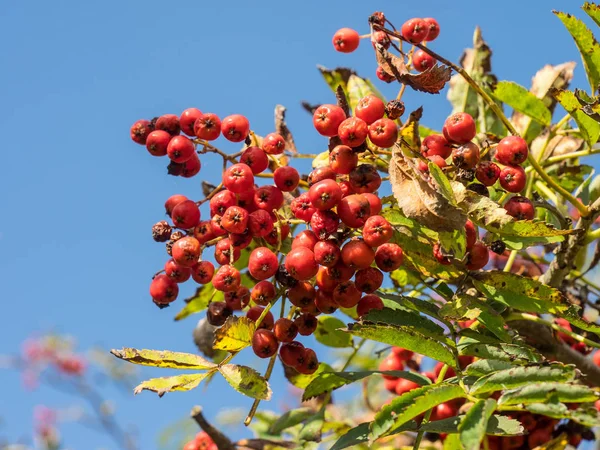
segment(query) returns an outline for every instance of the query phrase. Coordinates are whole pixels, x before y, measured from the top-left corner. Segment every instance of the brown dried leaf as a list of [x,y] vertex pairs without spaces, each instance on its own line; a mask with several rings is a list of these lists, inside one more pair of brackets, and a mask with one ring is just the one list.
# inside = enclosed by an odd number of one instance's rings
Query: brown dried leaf
[[298,153],[293,137],[286,123],[285,118],[286,108],[280,104],[275,107],[275,131],[281,135],[284,139],[286,143],[286,149],[294,154]]

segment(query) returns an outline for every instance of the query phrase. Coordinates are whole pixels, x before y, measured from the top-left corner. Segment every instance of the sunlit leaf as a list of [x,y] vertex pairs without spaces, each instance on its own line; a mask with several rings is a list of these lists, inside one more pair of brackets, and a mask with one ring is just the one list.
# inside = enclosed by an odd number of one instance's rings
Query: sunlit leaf
[[463,445],[465,450],[479,450],[481,443],[487,432],[488,421],[497,407],[497,402],[493,399],[480,400],[473,405],[467,412],[465,417],[460,424],[458,428],[460,435],[460,440]]
[[216,290],[211,283],[197,287],[195,294],[185,300],[186,304],[177,314],[174,319],[177,321],[181,320],[193,314],[206,310],[211,301],[223,301],[223,292]]
[[551,113],[541,100],[522,86],[516,83],[507,81],[500,81],[494,87],[492,93],[496,98],[512,107],[513,109],[522,113],[530,117],[539,123],[546,126],[550,125],[551,119]]
[[524,404],[531,403],[542,403],[549,400],[552,396],[554,400],[566,403],[574,403],[595,402],[598,398],[598,394],[588,387],[583,385],[569,384],[558,382],[545,382],[541,383],[529,384],[518,389],[508,391],[503,393],[498,402],[502,405]]
[[255,322],[245,317],[229,316],[225,324],[215,331],[214,348],[231,352],[237,352],[251,345],[252,341],[252,337],[256,329]]
[[247,396],[257,399],[266,400],[270,400],[272,393],[271,389],[266,379],[259,374],[256,370],[246,366],[231,364],[219,366],[219,371],[230,385],[239,392]]
[[318,323],[317,328],[314,333],[316,340],[325,345],[331,347],[342,348],[352,346],[352,339],[350,335],[340,329],[345,328],[345,323],[336,317],[328,316],[318,316]]
[[573,92],[565,90],[558,90],[556,89],[551,92],[554,97],[561,105],[573,118],[578,125],[583,138],[587,141],[590,146],[597,142],[600,135],[600,123],[587,115],[581,109],[582,105],[581,105]]
[[197,369],[201,370],[214,368],[217,365],[198,355],[180,352],[141,349],[129,348],[123,348],[119,350],[115,349],[111,350],[111,353],[118,358],[139,365],[159,367],[164,368],[187,369]]
[[195,388],[209,375],[208,371],[203,373],[177,375],[169,377],[154,378],[144,381],[134,388],[134,394],[138,394],[144,390],[149,390],[157,393],[161,398],[166,392],[179,391],[188,391]]

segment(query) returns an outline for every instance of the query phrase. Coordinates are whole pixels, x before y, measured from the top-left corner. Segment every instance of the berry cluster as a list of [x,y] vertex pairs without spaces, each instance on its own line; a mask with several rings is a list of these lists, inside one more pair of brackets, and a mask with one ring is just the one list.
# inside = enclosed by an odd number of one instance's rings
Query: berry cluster
[[207,433],[202,431],[202,432],[197,433],[193,440],[190,441],[185,444],[182,450],[217,450],[218,448],[217,446],[211,438]]

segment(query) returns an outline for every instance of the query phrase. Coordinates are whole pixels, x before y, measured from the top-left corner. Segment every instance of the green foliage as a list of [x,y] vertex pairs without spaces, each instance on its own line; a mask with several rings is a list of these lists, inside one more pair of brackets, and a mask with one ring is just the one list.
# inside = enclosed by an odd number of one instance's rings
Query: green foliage
[[211,301],[223,301],[223,293],[215,289],[211,283],[208,283],[197,288],[195,294],[185,300],[186,304],[175,316],[175,320],[178,321],[188,317],[193,314],[206,310]]
[[465,450],[478,450],[483,439],[487,432],[488,422],[495,410],[497,405],[496,401],[491,398],[486,400],[480,400],[473,405],[466,414],[464,419],[459,425],[458,430],[460,433],[460,440]]
[[147,380],[138,385],[134,390],[134,393],[137,394],[145,390],[156,392],[161,398],[166,392],[179,391],[188,391],[197,387],[209,374],[209,372],[205,373],[187,374],[168,377],[155,378]]
[[499,100],[505,103],[511,107],[516,111],[520,112],[530,117],[542,125],[549,126],[551,121],[551,113],[541,100],[525,88],[513,82],[505,81],[500,81],[494,87],[492,94]]
[[350,335],[340,330],[345,327],[345,323],[336,317],[328,316],[318,316],[318,324],[314,334],[317,341],[329,347],[342,348],[352,346],[352,339]]
[[229,384],[237,391],[247,396],[257,399],[266,400],[270,400],[272,393],[271,389],[266,379],[260,375],[257,371],[250,367],[232,364],[220,365],[218,369]]

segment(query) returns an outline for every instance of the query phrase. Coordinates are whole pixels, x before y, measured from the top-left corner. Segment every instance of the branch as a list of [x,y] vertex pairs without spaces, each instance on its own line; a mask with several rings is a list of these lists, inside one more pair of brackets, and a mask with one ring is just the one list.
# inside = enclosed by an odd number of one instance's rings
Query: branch
[[226,436],[207,422],[205,418],[202,413],[202,408],[199,406],[194,406],[191,411],[191,416],[197,423],[203,431],[207,433],[216,445],[219,450],[235,450],[235,444]]

